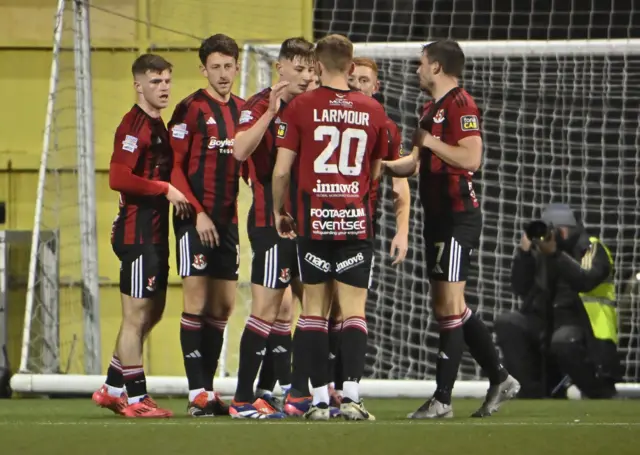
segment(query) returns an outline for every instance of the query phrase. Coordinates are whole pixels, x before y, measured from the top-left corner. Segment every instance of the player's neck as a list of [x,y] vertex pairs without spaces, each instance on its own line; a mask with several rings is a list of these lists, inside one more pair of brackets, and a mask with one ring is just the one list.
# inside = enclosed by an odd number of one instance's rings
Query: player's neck
[[161,113],[160,109],[154,107],[149,103],[142,97],[138,99],[137,105],[148,115],[153,118],[159,118],[161,117]]
[[221,95],[214,89],[210,86],[207,86],[206,91],[213,99],[222,103],[226,103],[230,100],[231,96],[231,92],[225,95]]
[[322,86],[339,90],[349,91],[350,89],[348,85],[348,78],[343,74],[327,74],[321,78]]
[[435,87],[432,93],[432,96],[435,101],[439,101],[443,97],[449,92],[458,86],[457,80],[451,79],[443,81]]

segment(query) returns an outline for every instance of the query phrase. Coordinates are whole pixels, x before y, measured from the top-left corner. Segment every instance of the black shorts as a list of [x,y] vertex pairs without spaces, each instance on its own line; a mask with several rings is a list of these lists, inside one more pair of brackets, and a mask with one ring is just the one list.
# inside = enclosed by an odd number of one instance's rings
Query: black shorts
[[249,238],[252,250],[251,283],[274,289],[286,289],[289,285],[291,280],[299,276],[295,240],[281,238],[274,227],[262,227],[249,230]]
[[298,238],[297,243],[298,263],[300,271],[300,278],[303,284],[317,284],[326,282],[332,279],[355,287],[369,289],[372,279],[373,255],[373,240],[349,240],[343,241],[313,240],[306,238]]
[[238,281],[239,265],[239,237],[237,224],[221,225],[215,225],[219,236],[220,244],[212,249],[202,244],[194,224],[190,223],[175,226],[176,242],[176,253],[178,273],[181,277],[196,276],[206,276],[211,278],[234,281]]
[[120,293],[139,299],[153,298],[158,292],[166,291],[169,271],[169,249],[167,245],[111,245],[120,262]]
[[436,225],[425,225],[424,233],[426,249],[427,265],[427,270],[429,278],[436,281],[453,282],[468,281],[471,263],[471,257],[473,250],[478,248],[481,228],[481,223],[474,219],[467,223],[443,223]]

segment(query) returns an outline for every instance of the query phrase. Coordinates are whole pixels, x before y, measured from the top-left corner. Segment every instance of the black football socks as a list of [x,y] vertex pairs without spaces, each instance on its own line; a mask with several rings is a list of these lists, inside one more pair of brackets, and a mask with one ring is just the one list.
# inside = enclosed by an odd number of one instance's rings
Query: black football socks
[[344,402],[360,402],[359,391],[359,382],[364,372],[366,351],[368,338],[368,332],[366,320],[362,317],[351,317],[344,320],[342,327],[340,345],[340,351],[342,359],[342,372],[344,379],[342,387]]
[[203,374],[202,335],[202,316],[196,315],[182,312],[180,323],[180,339],[189,391],[189,401],[193,401],[196,396],[203,391],[205,384]]
[[213,383],[224,341],[224,334],[227,323],[227,319],[219,319],[211,317],[204,317],[203,320],[201,354],[202,354],[204,389],[209,392],[213,392]]
[[464,336],[462,324],[462,315],[440,317],[438,321],[440,326],[438,358],[436,364],[436,389],[434,396],[437,400],[444,404],[450,404],[452,392],[462,357],[464,346]]
[[247,321],[240,342],[240,353],[237,388],[234,399],[235,403],[250,403],[254,401],[254,393],[253,386],[261,364],[265,356],[267,342],[271,329],[271,324],[255,316],[251,315]]
[[500,363],[498,355],[491,334],[483,321],[468,308],[466,308],[462,316],[464,340],[472,356],[488,376],[491,385],[498,385],[508,378],[508,372]]

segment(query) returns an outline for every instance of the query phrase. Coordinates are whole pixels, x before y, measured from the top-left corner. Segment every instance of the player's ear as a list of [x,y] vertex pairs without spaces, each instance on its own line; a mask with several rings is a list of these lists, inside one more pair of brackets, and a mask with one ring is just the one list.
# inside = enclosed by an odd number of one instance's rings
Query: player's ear
[[279,76],[282,76],[282,71],[281,73],[282,67],[282,63],[281,65],[280,61],[276,61],[275,65],[276,71],[277,71]]
[[374,89],[374,93],[377,92],[379,92],[381,85],[380,81],[378,80],[376,80],[376,82],[374,86],[375,87]]
[[208,76],[207,73],[205,66],[202,64],[200,64],[199,67],[199,69],[201,73],[204,77],[206,77]]
[[239,72],[240,72],[241,67],[239,62],[236,62],[236,71]]
[[432,70],[434,75],[438,74],[441,72],[442,68],[441,64],[439,62],[435,62],[433,66],[432,65]]
[[140,81],[136,78],[135,78],[133,82],[133,84],[135,91],[139,94],[143,93],[142,92],[142,86]]
[[355,70],[355,63],[352,61],[350,64],[348,72],[349,75],[352,75]]

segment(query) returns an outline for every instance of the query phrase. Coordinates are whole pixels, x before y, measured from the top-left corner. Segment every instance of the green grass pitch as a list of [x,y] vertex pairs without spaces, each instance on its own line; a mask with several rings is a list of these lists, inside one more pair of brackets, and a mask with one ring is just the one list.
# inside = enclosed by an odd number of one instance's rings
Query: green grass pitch
[[185,399],[164,399],[159,402],[175,411],[176,417],[164,420],[128,420],[96,407],[89,399],[16,399],[0,401],[0,455],[103,454],[113,455],[136,454],[248,454],[252,455],[275,454],[284,455],[327,454],[379,455],[440,454],[543,455],[562,454],[591,455],[620,455],[640,453],[640,401],[622,400],[600,401],[513,401],[492,417],[484,419],[472,419],[467,416],[480,405],[480,400],[458,400],[454,402],[455,419],[435,421],[408,421],[405,415],[421,404],[420,400],[397,399],[381,400],[366,400],[367,408],[378,417],[376,422],[347,422],[340,420],[316,423],[293,418],[280,421],[236,421],[226,417],[197,419],[185,416]]

